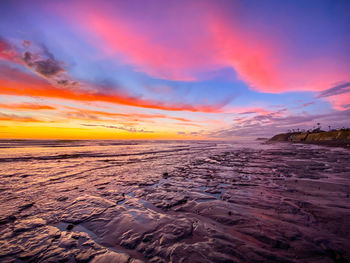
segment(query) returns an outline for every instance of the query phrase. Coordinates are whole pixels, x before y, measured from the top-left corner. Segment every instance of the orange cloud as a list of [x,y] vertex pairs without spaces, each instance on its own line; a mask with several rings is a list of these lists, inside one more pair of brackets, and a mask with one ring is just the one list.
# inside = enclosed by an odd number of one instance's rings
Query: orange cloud
[[0,104],[0,108],[6,109],[17,110],[51,110],[55,109],[55,107],[47,105],[33,104],[27,103],[23,103],[21,104]]
[[[158,114],[148,114],[132,113],[128,114],[120,113],[113,113],[109,112],[92,110],[82,109],[75,109],[81,112],[83,112],[87,114],[103,116],[108,117],[112,117],[133,118],[148,119],[152,118],[167,119],[171,119],[180,121],[185,122],[191,122],[191,120],[185,118],[169,116],[170,115]],[[72,108],[70,109],[74,109],[76,108]]]
[[161,102],[133,97],[120,93],[106,93],[99,91],[84,90],[84,89],[78,87],[73,89],[69,88],[55,87],[44,79],[40,79],[32,75],[27,74],[18,70],[4,66],[0,66],[0,94],[9,95],[32,96],[66,99],[80,101],[99,101],[113,103],[130,106],[171,111],[211,112],[220,112],[220,110],[223,105],[216,105],[212,106],[204,105],[196,105],[194,106],[186,104],[165,104]]
[[41,120],[35,118],[29,117],[25,117],[13,114],[8,114],[0,113],[0,121],[6,121],[23,122],[46,122]]

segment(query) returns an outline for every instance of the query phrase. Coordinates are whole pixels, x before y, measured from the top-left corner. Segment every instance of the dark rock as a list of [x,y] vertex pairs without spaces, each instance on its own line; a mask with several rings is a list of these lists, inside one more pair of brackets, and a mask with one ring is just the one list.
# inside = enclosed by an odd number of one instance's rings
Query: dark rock
[[66,228],[68,231],[72,230],[74,227],[74,225],[72,224],[68,224]]
[[34,202],[30,202],[30,203],[25,204],[19,207],[19,211],[21,211],[31,208],[34,204]]
[[0,218],[0,225],[6,224],[14,221],[18,218],[17,217],[13,215],[9,215],[9,216]]
[[144,236],[142,240],[142,242],[148,242],[152,240],[153,239],[153,235],[151,234],[148,234],[144,235]]
[[66,196],[61,196],[57,198],[57,201],[65,201],[69,198]]

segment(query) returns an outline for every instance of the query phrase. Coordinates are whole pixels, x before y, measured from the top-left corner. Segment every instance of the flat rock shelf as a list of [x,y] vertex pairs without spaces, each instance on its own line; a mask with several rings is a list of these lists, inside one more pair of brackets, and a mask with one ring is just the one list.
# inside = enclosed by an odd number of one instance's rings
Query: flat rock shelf
[[219,142],[138,142],[130,144],[88,142],[58,148],[53,141],[50,145],[19,145],[2,147],[0,155],[0,262],[251,262],[350,262],[350,151],[346,149],[297,144],[284,144],[262,145],[258,142],[241,143]]

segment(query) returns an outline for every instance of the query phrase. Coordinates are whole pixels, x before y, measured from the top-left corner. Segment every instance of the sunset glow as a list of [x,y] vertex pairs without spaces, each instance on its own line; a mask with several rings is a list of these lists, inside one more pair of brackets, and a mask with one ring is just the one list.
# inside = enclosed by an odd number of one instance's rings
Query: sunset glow
[[0,262],[60,262],[119,263],[168,262],[172,263],[265,262],[350,262],[350,0],[0,0]]
[[288,1],[170,1],[5,1],[0,2],[0,138],[115,139],[237,139],[245,137],[266,136],[292,128],[310,128],[318,122],[334,127],[350,125],[350,32],[350,1],[308,1],[304,2]]

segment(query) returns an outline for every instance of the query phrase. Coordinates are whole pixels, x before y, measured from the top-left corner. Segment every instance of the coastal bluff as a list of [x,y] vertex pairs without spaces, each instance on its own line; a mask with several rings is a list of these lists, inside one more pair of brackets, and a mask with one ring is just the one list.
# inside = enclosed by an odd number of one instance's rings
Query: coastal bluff
[[341,130],[325,131],[301,132],[293,132],[278,134],[273,137],[267,141],[268,143],[275,142],[282,142],[301,143],[305,143],[322,145],[331,146],[343,147],[350,148],[350,129],[339,129]]

